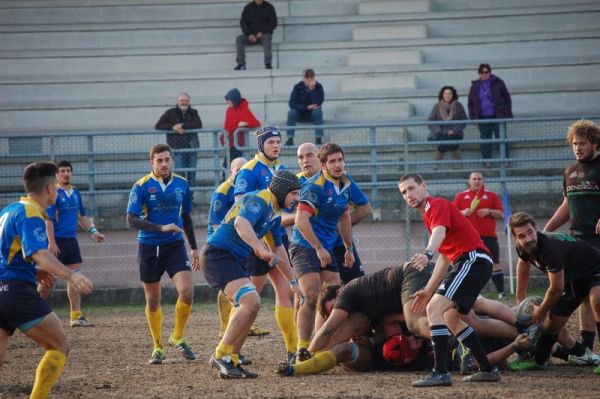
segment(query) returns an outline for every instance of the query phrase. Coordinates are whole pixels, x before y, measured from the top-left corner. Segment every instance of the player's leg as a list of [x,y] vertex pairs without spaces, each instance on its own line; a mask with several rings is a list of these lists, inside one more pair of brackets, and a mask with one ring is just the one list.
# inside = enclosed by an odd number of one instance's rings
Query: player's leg
[[519,334],[514,324],[509,324],[504,321],[493,318],[487,317],[484,318],[478,317],[472,309],[467,315],[460,315],[460,317],[464,322],[472,327],[478,335],[487,337],[513,339]]
[[2,328],[0,328],[0,369],[4,363],[6,359],[6,355],[8,346],[8,344],[10,337],[9,331],[6,330]]
[[516,321],[516,315],[515,311],[502,302],[495,300],[488,299],[480,295],[477,299],[472,309],[477,315],[486,315],[505,322],[511,325],[515,325]]
[[[87,322],[87,319],[83,318],[81,307],[81,295],[73,288],[69,282],[67,282],[67,293],[70,305],[70,323],[72,327],[91,326],[91,323]],[[79,272],[81,267],[81,263],[72,264],[65,265],[75,272]]]
[[220,289],[217,298],[218,311],[220,324],[219,338],[222,338],[223,335],[228,323],[231,312],[233,308],[232,304],[222,291]]
[[[266,282],[268,273],[271,268],[268,263],[259,258],[252,252],[245,263],[250,276],[250,280],[255,287],[260,297],[261,292]],[[253,336],[262,337],[270,334],[270,330],[259,327],[255,322],[249,332],[249,336]]]
[[[587,297],[580,306],[578,311],[580,324],[580,335],[582,339],[583,344],[590,349],[593,349],[594,341],[596,334],[596,320],[598,320],[595,316],[593,309],[593,307],[590,303],[591,298]],[[599,333],[600,335],[600,326],[598,328]]]
[[497,237],[481,236],[482,240],[484,244],[488,249],[492,256],[493,265],[492,266],[492,272],[491,279],[498,293],[499,300],[505,296],[504,289],[504,273],[502,268],[500,264],[500,254],[499,245]]
[[184,270],[176,273],[172,278],[174,284],[178,293],[178,298],[175,307],[175,320],[173,332],[169,338],[169,344],[178,349],[187,360],[195,360],[196,357],[190,346],[184,339],[184,333],[191,311],[193,300],[192,271]]
[[371,325],[371,320],[365,315],[361,313],[352,313],[342,323],[331,337],[328,343],[323,348],[331,348],[337,344],[350,340],[351,338],[361,336],[366,334],[370,331]]
[[286,350],[288,354],[288,358],[292,356],[296,352],[298,341],[297,328],[294,317],[293,293],[288,282],[278,269],[274,268],[269,271],[268,275],[275,292],[275,318],[284,339]]
[[282,364],[277,371],[281,374],[291,376],[291,375],[316,374],[324,372],[334,368],[338,364],[343,363],[347,363],[347,367],[352,369],[353,365],[355,371],[364,370],[370,365],[370,359],[364,359],[370,357],[370,353],[367,349],[363,347],[361,352],[360,346],[354,342],[346,341],[337,344],[330,349],[317,352],[308,360],[284,367]]
[[297,351],[307,350],[310,344],[311,336],[313,332],[316,310],[316,305],[319,292],[321,285],[321,279],[319,273],[313,272],[309,272],[299,277],[299,284],[301,291],[304,295],[304,301],[301,305],[297,317],[298,340]]
[[146,301],[145,312],[153,344],[153,353],[150,360],[150,364],[160,364],[165,357],[162,345],[162,310],[160,305],[161,299],[161,291],[160,280],[159,282],[143,283]]

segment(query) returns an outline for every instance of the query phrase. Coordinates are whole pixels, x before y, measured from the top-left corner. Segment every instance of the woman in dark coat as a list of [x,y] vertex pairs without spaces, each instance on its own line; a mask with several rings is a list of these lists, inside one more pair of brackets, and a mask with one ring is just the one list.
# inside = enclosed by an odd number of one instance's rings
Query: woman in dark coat
[[[430,139],[435,141],[462,140],[465,124],[456,123],[455,121],[467,119],[464,108],[458,100],[458,96],[455,88],[451,86],[443,86],[438,95],[438,102],[432,108],[429,118],[430,121],[448,121],[448,124],[437,124],[428,126],[431,132]],[[452,152],[454,160],[459,160],[462,158],[458,144],[441,144],[438,147],[434,157],[435,160],[442,160],[446,152]],[[431,169],[437,170],[438,165],[434,164]],[[461,168],[461,164],[456,164],[455,168]]]

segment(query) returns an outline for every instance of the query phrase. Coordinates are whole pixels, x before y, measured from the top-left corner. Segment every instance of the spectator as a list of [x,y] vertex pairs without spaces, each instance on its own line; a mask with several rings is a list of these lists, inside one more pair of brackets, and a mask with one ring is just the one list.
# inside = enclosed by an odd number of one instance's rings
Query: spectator
[[[457,90],[451,86],[443,86],[438,95],[438,103],[433,106],[429,118],[430,121],[451,121],[467,119],[466,113],[462,104],[458,100]],[[429,140],[436,141],[462,140],[465,124],[449,124],[442,125],[428,125],[431,132]],[[438,147],[434,157],[436,161],[442,160],[447,151],[452,152],[453,159],[458,160],[462,158],[458,144],[441,144]],[[454,165],[454,169],[459,169],[463,166],[459,163]],[[437,170],[439,165],[433,164],[432,169]]]
[[[492,74],[492,70],[489,64],[480,64],[478,70],[480,79],[473,80],[469,94],[468,101],[469,115],[470,119],[482,119],[513,118],[511,97],[503,80]],[[499,139],[499,123],[487,123],[478,125],[481,140],[488,140],[493,138]],[[493,165],[487,160],[492,158],[492,144],[482,143],[481,148],[482,157],[485,161],[484,166],[489,169]],[[505,157],[509,157],[508,145],[505,145]]]
[[262,0],[253,0],[244,7],[239,24],[244,33],[236,38],[236,58],[237,66],[233,69],[238,70],[246,70],[245,55],[245,46],[249,45],[262,44],[264,52],[264,63],[266,69],[272,69],[272,49],[271,44],[273,32],[277,26],[277,16],[274,7],[269,2]]
[[167,144],[174,150],[173,156],[175,164],[175,169],[192,169],[182,173],[186,178],[191,188],[194,184],[196,174],[197,152],[178,152],[182,149],[198,148],[199,144],[198,137],[196,133],[187,134],[186,130],[202,128],[202,123],[197,110],[190,107],[190,95],[182,91],[177,97],[176,107],[168,109],[160,118],[154,128],[158,130],[173,131],[166,135]]
[[[287,122],[287,126],[294,126],[298,121],[311,122],[316,125],[323,125],[322,104],[324,100],[324,91],[322,86],[315,78],[315,74],[313,69],[307,69],[303,71],[303,79],[295,85],[290,96],[289,105],[290,109],[288,113]],[[322,128],[319,128],[315,130],[315,144],[322,145],[324,133]],[[287,132],[287,137],[286,146],[290,146],[294,145],[294,130],[290,128]]]
[[[254,115],[251,111],[247,100],[243,98],[239,90],[235,87],[224,96],[227,104],[227,108],[225,116],[224,128],[228,135],[229,141],[229,159],[232,160],[236,158],[241,157],[244,153],[236,146],[245,147],[245,134],[249,129],[260,127],[261,123]],[[224,169],[228,168],[227,158],[225,158],[223,165]],[[220,136],[221,145],[225,145],[224,136]]]

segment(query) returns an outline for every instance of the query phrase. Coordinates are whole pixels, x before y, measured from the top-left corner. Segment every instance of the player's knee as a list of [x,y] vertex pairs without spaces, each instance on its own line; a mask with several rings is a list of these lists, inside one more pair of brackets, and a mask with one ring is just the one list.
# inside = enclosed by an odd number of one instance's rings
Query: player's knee
[[191,304],[193,300],[193,287],[186,287],[186,288],[179,291],[178,294],[178,299],[182,302],[187,304]]
[[146,300],[146,304],[149,311],[153,312],[157,311],[160,306],[160,298],[156,297],[147,297]]
[[234,295],[234,306],[239,307],[243,307],[244,310],[251,313],[258,313],[261,305],[261,299],[256,290],[255,285],[248,283],[239,288],[237,292]]
[[314,308],[316,307],[319,291],[318,287],[316,288],[312,287],[304,291],[304,304],[307,306]]

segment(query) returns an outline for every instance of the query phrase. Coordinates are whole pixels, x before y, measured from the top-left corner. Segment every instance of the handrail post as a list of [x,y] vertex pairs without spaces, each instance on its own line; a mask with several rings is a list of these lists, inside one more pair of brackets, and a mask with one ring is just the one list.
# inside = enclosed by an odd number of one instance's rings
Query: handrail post
[[213,133],[213,159],[214,181],[214,186],[217,186],[219,184],[221,175],[220,171],[222,171],[222,167],[220,166],[219,159],[219,151],[220,153],[218,135],[219,137],[219,130],[215,130]]
[[372,184],[371,193],[371,202],[373,205],[373,207],[379,209],[380,205],[378,196],[377,175],[377,153],[376,149],[377,137],[376,127],[372,126],[370,129],[370,133],[371,149],[370,153],[371,163],[371,180]]
[[[410,210],[408,204],[404,201],[405,212],[405,258],[411,257],[411,236],[412,232],[411,225]],[[409,148],[409,132],[405,125],[402,129],[402,139],[404,159],[404,169],[403,175],[409,172],[408,166]]]
[[508,150],[507,133],[507,122],[503,122],[500,124],[501,136],[501,143],[499,143],[499,152],[501,161],[500,166],[500,178],[503,183],[506,179],[506,169],[508,160],[507,157]]
[[[225,130],[224,132],[223,130],[224,140],[225,154],[226,164],[224,170],[225,175],[227,175],[227,170],[229,166],[231,163],[231,154],[230,147],[231,145],[229,136],[229,132]],[[237,128],[234,132],[234,143],[238,130],[238,129]]]
[[92,135],[87,135],[88,167],[88,190],[90,197],[89,206],[90,212],[93,217],[97,215],[96,201],[95,178],[94,150],[93,140],[94,136]]

